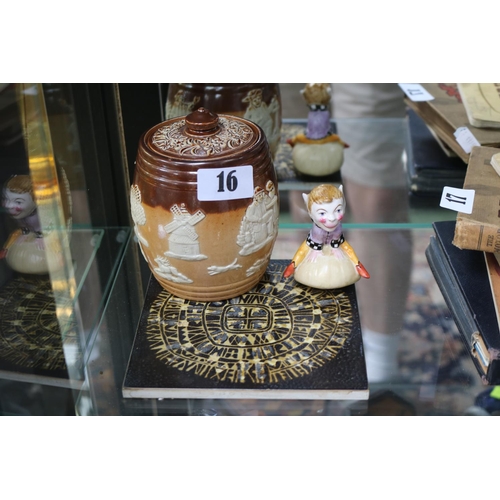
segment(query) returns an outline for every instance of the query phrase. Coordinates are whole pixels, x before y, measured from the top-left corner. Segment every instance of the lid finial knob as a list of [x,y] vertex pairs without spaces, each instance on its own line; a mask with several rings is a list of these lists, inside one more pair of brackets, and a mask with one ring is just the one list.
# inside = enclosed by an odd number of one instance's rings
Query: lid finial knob
[[187,128],[186,129],[186,133],[197,136],[204,135],[211,135],[217,132],[219,128],[219,119],[217,114],[210,111],[205,108],[201,107],[186,116],[185,120]]

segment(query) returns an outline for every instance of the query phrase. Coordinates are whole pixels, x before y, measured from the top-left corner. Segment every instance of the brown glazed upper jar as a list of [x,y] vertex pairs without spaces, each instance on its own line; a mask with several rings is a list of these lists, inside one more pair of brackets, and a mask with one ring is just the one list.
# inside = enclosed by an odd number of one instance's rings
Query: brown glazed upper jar
[[260,279],[266,270],[278,231],[279,204],[277,180],[267,141],[260,127],[248,120],[239,117],[215,114],[202,107],[186,116],[174,118],[159,124],[144,133],[140,140],[137,156],[134,182],[131,187],[131,208],[135,231],[143,254],[153,274],[164,289],[181,298],[200,301],[214,301],[233,298],[250,290]]
[[170,83],[168,88],[165,113],[166,119],[187,115],[201,106],[216,113],[242,117],[259,125],[264,130],[273,158],[279,146],[282,117],[281,98],[279,84],[275,83]]

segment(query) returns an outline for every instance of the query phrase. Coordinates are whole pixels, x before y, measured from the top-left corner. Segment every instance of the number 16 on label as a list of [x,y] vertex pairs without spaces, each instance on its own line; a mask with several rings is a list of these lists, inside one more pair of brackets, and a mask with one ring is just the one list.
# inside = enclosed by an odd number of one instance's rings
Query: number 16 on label
[[247,198],[252,198],[254,193],[253,174],[253,168],[250,164],[245,166],[221,168],[199,169],[197,172],[197,195],[199,201],[214,201],[231,200]]

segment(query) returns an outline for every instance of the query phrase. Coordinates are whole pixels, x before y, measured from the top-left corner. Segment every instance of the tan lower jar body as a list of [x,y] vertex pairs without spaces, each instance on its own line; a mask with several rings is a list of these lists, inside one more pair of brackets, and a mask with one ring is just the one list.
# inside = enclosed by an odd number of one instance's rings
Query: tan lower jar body
[[[236,297],[248,291],[261,279],[267,268],[278,230],[279,204],[277,182],[267,143],[258,127],[251,123],[251,132],[258,135],[257,139],[245,138],[251,145],[241,151],[235,146],[226,151],[225,147],[211,158],[201,155],[193,160],[191,146],[194,141],[189,141],[189,153],[186,157],[164,158],[152,147],[147,133],[141,140],[137,161],[134,183],[131,188],[131,203],[136,235],[143,254],[154,276],[165,290],[181,298],[199,301],[217,301]],[[249,197],[225,200],[200,200],[200,184],[198,170],[207,169],[218,175],[222,187],[226,186],[228,172],[237,178],[242,166],[252,171],[252,191]]]

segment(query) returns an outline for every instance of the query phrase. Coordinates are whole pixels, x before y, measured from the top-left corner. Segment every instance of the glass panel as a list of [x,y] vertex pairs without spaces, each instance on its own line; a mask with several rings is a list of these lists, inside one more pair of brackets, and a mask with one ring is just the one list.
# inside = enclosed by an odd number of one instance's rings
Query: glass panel
[[[130,228],[93,226],[93,211],[105,212],[106,205],[90,207],[94,200],[104,198],[93,194],[100,191],[99,183],[88,184],[87,177],[90,168],[84,164],[77,109],[73,97],[74,86],[50,84],[5,84],[0,87],[0,170],[2,189],[0,287],[0,414],[74,414],[74,391],[81,387],[84,376],[84,365],[94,338],[95,327],[107,299],[111,283],[130,235]],[[111,190],[108,203],[115,204]],[[87,147],[94,140],[87,137]],[[93,163],[94,172],[100,166]]]
[[85,173],[80,134],[75,108],[73,86],[66,84],[59,84],[49,83],[43,85],[43,89],[55,157],[60,169],[65,172],[66,181],[71,192],[72,222],[75,226],[92,224],[88,196],[88,186]]

